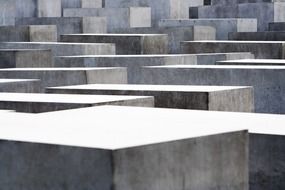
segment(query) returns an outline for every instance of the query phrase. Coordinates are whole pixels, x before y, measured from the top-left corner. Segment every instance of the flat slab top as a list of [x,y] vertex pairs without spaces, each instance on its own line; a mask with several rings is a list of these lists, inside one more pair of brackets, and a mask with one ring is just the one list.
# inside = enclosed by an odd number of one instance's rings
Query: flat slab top
[[123,107],[119,106],[100,106],[98,107],[88,108],[39,114],[4,113],[0,115],[1,118],[0,123],[0,139],[7,140],[42,143],[106,149],[117,149],[172,141],[192,138],[223,133],[248,129],[252,133],[270,134],[285,135],[285,130],[284,126],[285,120],[285,116],[281,115],[254,114],[238,113],[201,111],[168,109],[148,108]]
[[63,94],[48,94],[26,93],[0,93],[0,102],[26,102],[47,103],[60,103],[81,104],[96,104],[101,103],[112,102],[128,100],[133,100],[143,98],[149,98],[145,96],[132,96],[102,95],[85,95]]
[[61,36],[89,36],[87,37],[91,36],[106,37],[143,37],[147,36],[145,37],[154,36],[167,36],[167,34],[124,34],[126,33],[122,34],[114,33],[115,34],[108,33],[104,34],[92,33],[84,33],[80,34],[65,34]]
[[33,79],[0,79],[0,84],[3,83],[1,84],[12,83],[26,82],[30,82],[39,81],[41,80]]
[[109,43],[76,43],[72,42],[68,43],[66,42],[0,42],[0,44],[20,44],[35,45],[68,45],[72,46],[77,45],[88,45],[88,46],[92,45],[96,46],[95,45],[99,46],[99,45],[103,46],[106,45],[112,45]]
[[118,90],[139,91],[164,91],[183,92],[210,92],[221,91],[239,89],[248,88],[250,87],[244,87],[224,86],[200,86],[180,85],[133,85],[107,84],[90,84],[86,85],[77,85],[73,86],[53,87],[47,89],[55,89],[76,90]]
[[253,63],[268,64],[285,64],[285,60],[283,59],[241,59],[239,60],[231,60],[223,61],[219,61],[217,62],[226,63],[251,63],[255,64]]
[[256,70],[258,69],[263,70],[284,70],[285,68],[284,66],[268,66],[250,65],[167,65],[165,66],[145,66],[142,68],[157,69],[233,69]]
[[181,43],[218,43],[216,44],[221,43],[228,43],[245,44],[284,44],[285,42],[285,41],[243,41],[227,40],[228,41],[220,40],[203,40],[201,41],[184,41]]
[[120,70],[124,68],[120,67],[100,67],[94,68],[96,67],[89,68],[85,68],[87,67],[82,68],[78,67],[79,68],[14,68],[0,69],[0,72],[5,71],[3,72],[12,71],[43,71],[94,71],[99,70],[97,71],[108,70]]

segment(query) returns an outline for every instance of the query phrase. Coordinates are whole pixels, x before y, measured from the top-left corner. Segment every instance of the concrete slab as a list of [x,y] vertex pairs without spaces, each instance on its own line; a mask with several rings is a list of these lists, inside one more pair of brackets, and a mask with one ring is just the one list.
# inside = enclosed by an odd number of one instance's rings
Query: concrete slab
[[61,42],[68,42],[79,43],[77,42],[86,43],[109,43],[116,44],[116,54],[164,54],[168,53],[168,36],[163,34],[70,34],[66,35],[61,35]]
[[284,58],[284,41],[189,41],[187,42],[181,42],[181,49],[182,53],[210,53],[233,52],[252,52],[255,56],[256,58],[263,59],[280,59]]
[[31,17],[33,18],[17,18],[15,22],[16,25],[57,25],[58,37],[62,34],[83,33],[106,33],[107,31],[107,27],[106,18],[98,17],[84,17],[86,18],[78,17],[67,18],[65,17],[43,18],[35,18]]
[[105,54],[110,55],[115,54],[115,44],[91,43],[71,43],[51,42],[1,42],[0,45],[0,49],[49,49],[51,50],[53,55],[56,56],[62,56],[81,55],[98,55]]
[[249,3],[256,3],[271,2],[284,2],[284,0],[211,0],[211,4],[214,5],[227,5],[234,4]]
[[28,93],[0,93],[0,109],[7,110],[14,110],[18,112],[33,113],[41,113],[54,111],[74,109],[96,106],[109,105],[135,106],[146,107],[154,107],[154,98],[150,96],[125,96],[103,95],[76,95],[50,94]]
[[285,60],[277,59],[242,59],[240,60],[232,60],[222,61],[218,61],[217,60],[216,65],[270,65],[274,66],[278,65],[283,66],[285,65]]
[[28,93],[37,93],[41,91],[40,84],[40,80],[34,79],[0,79],[0,92],[11,92]]
[[22,42],[20,41],[27,42],[41,42],[39,41],[46,42],[56,42],[57,40],[57,29],[55,25],[46,25],[38,26],[34,25],[31,25],[27,26],[0,26],[0,41],[2,42],[15,41]]
[[140,72],[139,68],[142,66],[147,66],[170,65],[176,65],[180,64],[184,65],[189,64],[198,65],[203,64],[210,64],[214,65],[217,61],[226,60],[243,59],[247,58],[252,59],[255,57],[250,53],[217,53],[215,54],[175,54],[153,55],[97,55],[75,56],[63,56],[55,57],[54,60],[55,64],[53,65],[56,67],[127,67],[128,75],[128,84],[137,84],[140,80],[139,74]]
[[216,39],[220,40],[224,40],[228,39],[228,33],[231,32],[256,32],[257,30],[257,20],[255,19],[235,19],[231,18],[217,19],[210,18],[208,19],[163,19],[159,22],[159,26],[164,27],[176,27],[183,26],[183,27],[199,25],[197,26],[211,26],[215,28],[216,28]]
[[[37,183],[40,188],[46,183],[51,187],[64,183],[69,186],[94,187],[108,190],[113,183],[119,189],[155,189],[155,183],[159,183],[165,190],[170,190],[171,184],[183,185],[179,182],[184,178],[176,174],[183,172],[183,176],[187,177],[189,183],[185,184],[188,188],[203,189],[210,189],[214,184],[220,187],[234,186],[243,189],[247,189],[250,180],[253,187],[263,178],[257,175],[259,171],[268,176],[268,184],[274,186],[273,177],[268,171],[277,167],[279,172],[275,177],[282,178],[283,162],[280,158],[284,151],[279,143],[284,141],[284,136],[278,137],[278,141],[270,141],[274,134],[284,135],[284,116],[280,115],[250,114],[159,109],[105,106],[73,110],[34,115],[28,114],[2,113],[4,125],[0,126],[2,132],[0,136],[2,140],[0,162],[5,166],[9,163],[17,162],[19,166],[18,159],[24,160],[24,167],[19,168],[3,167],[2,170],[12,174],[5,186],[15,186],[19,183],[26,188],[34,184],[35,177],[27,178],[23,181],[19,181],[22,175],[37,176]],[[96,180],[85,178],[86,174],[94,176]],[[76,180],[71,177],[75,175],[82,180]],[[196,176],[205,176],[198,181]],[[70,115],[78,116],[71,120]],[[269,161],[268,165],[264,166],[265,161]],[[220,177],[213,179],[212,175]],[[55,168],[57,175],[53,174]],[[29,126],[25,129],[22,125]],[[249,129],[249,133],[243,129]],[[263,148],[265,154],[261,154]],[[144,180],[136,180],[138,177]],[[35,158],[34,152],[38,153]],[[273,158],[278,160],[274,163]],[[42,168],[44,162],[46,167]],[[33,155],[34,159],[29,159]]]
[[85,84],[104,83],[123,84],[127,83],[127,73],[126,69],[122,68],[105,68],[100,68],[28,68],[6,69],[0,69],[0,78],[4,78],[11,79],[15,78],[24,79],[28,78],[29,79],[41,79],[41,89],[43,92],[45,87],[55,86],[74,85]]
[[187,86],[155,85],[107,85],[87,85],[71,86],[61,87],[47,88],[47,93],[79,94],[115,95],[125,95],[148,96],[154,96],[155,100],[155,107],[170,108],[189,109],[204,110],[225,111],[248,112],[254,112],[254,106],[253,89],[249,87],[229,87],[207,86]]
[[102,8],[103,6],[103,0],[81,0],[81,8]]
[[192,26],[188,27],[157,27],[137,28],[119,29],[111,31],[112,33],[143,34],[165,34],[169,35],[168,42],[169,53],[173,54],[176,53],[180,53],[180,42],[182,41],[203,40],[215,40],[216,38],[216,32],[215,28],[207,26]]
[[63,12],[63,16],[66,17],[106,17],[107,19],[107,27],[108,31],[111,31],[115,29],[129,28],[146,27],[151,27],[151,9],[147,7],[130,7],[128,8],[74,8],[64,9]]
[[243,32],[233,33],[229,33],[229,40],[233,40],[252,41],[285,41],[285,32],[281,32],[275,31],[273,32],[269,31],[271,32],[266,31],[268,32]]
[[275,22],[273,23],[269,23],[269,31],[285,31],[285,22]]
[[178,65],[176,66],[166,66],[146,67],[142,69],[141,82],[143,84],[156,84],[179,85],[212,85],[235,86],[254,86],[255,110],[256,112],[267,113],[285,113],[284,98],[285,87],[283,83],[284,77],[285,67],[281,66],[212,66]]
[[61,0],[47,0],[49,1],[43,0],[37,0],[37,17],[61,17],[62,15],[62,7]]
[[13,68],[34,67],[51,67],[55,64],[53,64],[52,53],[50,50],[45,50],[33,49],[35,50],[29,49],[18,49],[20,50],[14,49],[10,49],[12,50],[6,49],[0,49],[0,68]]

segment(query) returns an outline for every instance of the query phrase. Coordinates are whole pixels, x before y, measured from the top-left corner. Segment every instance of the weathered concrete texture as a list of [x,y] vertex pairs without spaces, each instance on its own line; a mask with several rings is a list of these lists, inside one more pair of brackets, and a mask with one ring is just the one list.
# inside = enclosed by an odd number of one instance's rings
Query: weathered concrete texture
[[233,52],[250,52],[254,54],[256,58],[265,59],[280,59],[284,58],[284,41],[189,41],[187,42],[181,42],[181,52],[184,53],[210,53]]
[[71,34],[67,35],[61,35],[61,42],[72,42],[95,43],[114,43],[116,46],[116,54],[164,54],[168,53],[168,36],[164,34]]
[[41,84],[42,90],[45,90],[42,88],[49,87],[53,86],[74,85],[85,84],[104,83],[123,84],[127,83],[127,73],[126,69],[122,68],[23,68],[19,69],[0,69],[0,78],[7,78],[11,79],[15,78],[24,79],[28,78],[29,79],[41,79]]
[[142,68],[141,83],[146,84],[191,85],[212,85],[235,86],[254,86],[255,108],[255,112],[266,113],[285,113],[284,98],[285,86],[283,82],[285,74],[285,67],[281,66],[189,66],[162,66]]
[[273,23],[269,23],[269,30],[272,31],[285,31],[285,22],[277,22]]
[[284,66],[285,64],[285,60],[281,59],[242,59],[240,60],[233,60],[221,61],[217,61],[216,64],[219,65],[280,65]]
[[48,88],[46,92],[53,93],[76,94],[87,94],[110,95],[125,95],[148,96],[154,96],[155,100],[155,107],[187,109],[206,110],[225,111],[248,112],[254,112],[254,106],[253,89],[249,87],[228,87],[206,86],[189,86],[149,85],[81,85],[79,86],[74,86],[60,87]]
[[185,18],[189,18],[189,7],[203,5],[203,0],[154,0],[156,1],[150,0],[118,0],[105,0],[104,5],[106,8],[110,8],[131,7],[150,7],[151,9],[151,13],[152,25],[155,26],[157,25],[159,20],[164,19],[172,19]]
[[40,85],[40,81],[36,79],[0,79],[0,92],[11,92],[28,93],[37,93],[41,91]]
[[107,27],[108,31],[111,31],[115,29],[131,28],[146,27],[150,27],[151,25],[151,9],[147,7],[131,7],[129,8],[82,8],[64,9],[63,14],[64,17],[106,17],[107,19]]
[[253,54],[249,53],[219,53],[215,54],[175,54],[167,55],[169,54],[159,55],[102,55],[72,56],[62,56],[54,58],[54,66],[57,67],[126,67],[128,71],[128,83],[133,84],[137,84],[140,80],[140,67],[145,66],[173,65],[187,65],[191,64],[196,65],[212,64],[213,65],[218,61],[224,60],[245,59],[252,59],[254,58]]
[[255,19],[229,19],[224,18],[226,19],[164,19],[159,22],[159,26],[162,27],[174,27],[183,26],[183,27],[199,25],[197,26],[211,26],[215,28],[216,28],[216,39],[220,40],[224,40],[228,39],[228,33],[233,32],[256,32],[257,30],[257,20]]
[[98,17],[72,17],[68,18],[64,17],[56,17],[52,18],[17,18],[15,22],[17,26],[18,25],[56,25],[57,29],[58,37],[62,34],[83,33],[106,33],[107,31],[107,23],[106,18]]
[[62,11],[61,0],[37,0],[37,16],[40,17],[61,17],[62,15]]
[[91,43],[93,44],[87,43],[71,43],[49,42],[1,42],[0,45],[0,49],[50,49],[52,52],[54,56],[62,56],[83,55],[100,55],[105,54],[110,55],[115,54],[116,50],[115,49],[115,45],[113,44],[107,44],[99,43],[101,44]]
[[102,95],[73,95],[51,94],[27,93],[0,93],[0,109],[7,110],[14,110],[18,112],[33,113],[40,113],[47,112],[64,110],[73,109],[96,106],[109,105],[134,106],[149,107],[154,107],[154,98],[150,96],[124,96]]
[[229,36],[229,40],[233,40],[254,41],[285,41],[285,32],[276,31],[272,32],[273,31],[269,31],[265,32],[248,32],[230,33]]
[[31,25],[29,26],[0,26],[0,41],[3,42],[15,41],[22,42],[20,41],[27,42],[40,42],[38,41],[47,42],[56,42],[57,40],[57,29],[55,25],[47,25],[39,26]]
[[34,67],[52,67],[53,63],[52,54],[50,50],[40,50],[34,49],[36,50],[29,49],[27,50],[23,49],[15,50],[17,49],[12,50],[6,49],[0,49],[0,68],[13,68]]
[[120,29],[111,31],[114,33],[141,34],[168,34],[169,53],[173,54],[174,53],[180,53],[180,42],[182,41],[203,40],[215,40],[216,38],[216,32],[215,28],[207,26],[192,26],[188,27],[154,27],[142,28]]
[[211,6],[203,6],[190,9],[190,16],[197,18],[256,18],[258,23],[258,31],[264,31],[268,30],[268,24],[271,22],[285,22],[285,3],[280,2],[268,3],[264,3],[260,2],[258,3],[252,3],[232,4],[227,6],[223,5]]
[[102,8],[103,6],[103,0],[81,0],[81,8]]

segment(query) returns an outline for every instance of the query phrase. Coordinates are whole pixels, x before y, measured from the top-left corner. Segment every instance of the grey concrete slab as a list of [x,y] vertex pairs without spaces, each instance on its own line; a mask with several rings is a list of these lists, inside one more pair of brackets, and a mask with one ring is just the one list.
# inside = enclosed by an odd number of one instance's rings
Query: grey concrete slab
[[170,65],[176,65],[180,64],[184,65],[189,64],[197,65],[204,64],[210,64],[214,65],[218,61],[224,60],[245,59],[252,59],[254,58],[253,54],[249,53],[217,53],[213,54],[175,54],[153,55],[97,55],[75,56],[60,56],[54,58],[54,66],[57,67],[126,67],[128,72],[128,83],[132,84],[136,84],[140,81],[139,72],[140,72],[139,68],[142,66],[147,66]]
[[248,3],[256,3],[271,2],[284,2],[284,0],[211,0],[211,4],[214,5],[228,5],[233,4]]
[[15,22],[16,25],[57,25],[58,37],[62,34],[83,33],[106,33],[107,27],[106,18],[98,17],[69,17],[71,18],[64,17],[42,18],[36,18],[30,17],[32,18],[17,18]]
[[52,86],[74,85],[85,84],[104,83],[123,84],[127,83],[127,73],[126,69],[122,68],[19,68],[15,69],[0,69],[0,78],[4,78],[11,79],[15,78],[24,79],[28,78],[29,79],[41,79],[41,87],[43,92],[45,87]]
[[243,32],[233,33],[229,33],[229,40],[238,40],[247,41],[245,40],[252,41],[285,41],[285,32],[272,31],[270,31],[265,32]]
[[40,41],[45,42],[56,42],[57,40],[57,29],[55,25],[44,25],[40,26],[31,25],[27,26],[0,26],[0,41],[4,42],[13,41],[38,42]]
[[66,35],[61,35],[61,42],[71,42],[76,43],[74,42],[89,43],[111,43],[116,44],[116,54],[164,54],[168,53],[168,36],[163,34],[70,34]]
[[272,66],[276,65],[285,66],[285,60],[281,59],[242,59],[240,60],[234,60],[218,61],[217,60],[216,65],[272,65]]
[[81,8],[102,8],[103,6],[103,0],[81,0]]
[[7,110],[14,110],[18,112],[31,113],[41,113],[55,111],[74,109],[96,106],[109,105],[135,106],[146,107],[154,107],[154,98],[150,96],[136,96],[102,95],[88,95],[52,94],[28,93],[0,93],[0,109]]
[[106,17],[107,19],[107,27],[108,31],[111,31],[115,29],[130,28],[147,27],[151,27],[151,9],[147,7],[130,7],[128,8],[74,8],[64,9],[63,12],[63,16],[66,17]]
[[215,28],[207,26],[191,26],[189,27],[153,27],[143,28],[119,29],[111,31],[112,33],[116,33],[141,34],[166,34],[170,37],[168,39],[169,53],[180,53],[180,42],[182,41],[203,40],[215,40],[216,38],[216,32]]
[[33,49],[35,50],[29,49],[18,49],[20,50],[14,49],[10,49],[12,50],[6,49],[0,49],[0,68],[13,68],[34,67],[51,67],[55,64],[53,64],[52,53],[50,50],[45,50]]
[[56,56],[61,56],[82,55],[100,55],[105,54],[110,55],[115,54],[115,44],[92,43],[72,43],[50,42],[0,42],[0,49],[49,49],[51,50],[53,55]]
[[231,32],[256,32],[257,30],[257,20],[255,19],[240,19],[226,18],[222,19],[214,18],[216,19],[210,18],[208,19],[164,19],[159,22],[159,26],[164,27],[175,27],[182,26],[184,27],[197,25],[200,26],[211,26],[215,28],[216,28],[216,39],[220,40],[224,40],[228,39],[228,33]]
[[250,52],[254,54],[256,58],[265,59],[280,59],[284,58],[284,41],[189,41],[187,42],[181,42],[181,49],[182,53],[210,53],[233,52]]
[[11,92],[28,93],[37,93],[41,91],[42,90],[40,87],[40,80],[34,79],[0,79],[0,92]]
[[115,0],[117,1],[111,0],[105,0],[104,5],[105,8],[110,8],[131,7],[151,7],[151,11],[152,25],[156,27],[160,19],[170,19],[185,18],[189,18],[189,7],[203,5],[203,0],[154,0],[156,1],[150,0]]
[[[2,139],[0,162],[5,166],[12,161],[23,163],[11,158],[18,158],[25,161],[25,167],[3,167],[2,171],[12,172],[6,185],[16,187],[19,182],[22,186],[30,188],[36,181],[37,187],[47,189],[44,184],[49,184],[49,188],[65,183],[68,188],[75,186],[86,187],[94,187],[109,190],[112,183],[119,189],[156,189],[154,184],[158,183],[165,189],[171,189],[171,184],[182,186],[181,181],[187,176],[187,182],[184,186],[197,189],[210,189],[214,186],[221,187],[237,187],[235,189],[247,189],[251,180],[251,186],[260,184],[263,178],[257,174],[260,172],[268,177],[267,185],[275,186],[278,181],[282,184],[283,159],[284,151],[282,144],[284,140],[284,115],[250,114],[161,109],[103,106],[97,107],[48,113],[35,115],[11,113],[1,113],[5,125],[1,125],[0,139]],[[278,140],[269,143],[275,134],[281,135]],[[278,168],[278,173],[273,177],[269,171]],[[18,181],[28,172],[31,177]],[[92,179],[86,178],[86,174],[94,176]],[[76,115],[75,119],[70,119],[70,115]],[[198,180],[196,176],[204,176]],[[6,179],[6,174],[0,179]],[[43,163],[48,167],[42,168]],[[183,173],[182,177],[176,173]],[[25,129],[22,125],[29,126]],[[57,176],[53,172],[55,168]],[[70,177],[76,175],[76,179]],[[34,152],[38,153],[35,158]],[[12,132],[18,130],[17,134]],[[264,166],[267,161],[268,165]]]
[[109,84],[99,85],[84,85],[48,88],[47,88],[46,92],[51,93],[76,94],[86,94],[109,95],[125,95],[148,96],[154,96],[155,100],[155,107],[170,108],[204,110],[225,111],[248,112],[254,112],[254,106],[253,89],[250,87],[230,87],[208,86],[198,86],[152,85],[107,85]]
[[284,77],[285,67],[281,66],[227,66],[229,65],[221,66],[216,65],[214,66],[187,66],[180,65],[176,66],[167,66],[147,67],[142,69],[141,79],[141,83],[146,84],[156,84],[179,85],[212,85],[235,86],[254,86],[255,110],[256,112],[265,113],[285,113],[284,97],[285,87],[283,83]]
[[274,23],[269,23],[269,31],[285,31],[285,22],[276,22]]

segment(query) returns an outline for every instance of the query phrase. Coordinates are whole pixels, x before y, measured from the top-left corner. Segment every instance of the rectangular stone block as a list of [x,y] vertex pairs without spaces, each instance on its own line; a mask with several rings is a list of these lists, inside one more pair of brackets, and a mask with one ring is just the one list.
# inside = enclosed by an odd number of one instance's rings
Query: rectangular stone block
[[37,16],[40,17],[61,17],[62,15],[62,11],[61,0],[37,0]]
[[229,40],[234,40],[251,41],[284,41],[285,39],[285,32],[281,32],[273,31],[275,32],[269,31],[271,32],[267,31],[268,32],[243,32],[233,33],[229,33]]
[[216,54],[175,54],[153,55],[97,55],[77,56],[63,56],[55,57],[54,60],[55,64],[53,65],[56,67],[126,67],[128,71],[128,83],[135,84],[140,81],[140,67],[145,66],[173,65],[187,65],[191,64],[195,65],[206,64],[210,64],[214,65],[218,61],[224,60],[243,59],[247,58],[252,59],[255,57],[250,53],[218,53]]
[[151,25],[151,9],[147,7],[132,7],[128,8],[76,8],[64,9],[63,14],[64,17],[106,17],[107,19],[107,25],[108,31],[111,31],[115,29],[145,27],[150,27]]
[[0,69],[0,78],[15,79],[13,78],[26,79],[41,79],[41,85],[42,91],[46,87],[59,86],[70,85],[89,84],[93,84],[97,83],[102,84],[102,83],[123,84],[127,84],[127,73],[126,69],[122,68],[21,68],[17,69]]
[[285,31],[285,22],[276,22],[274,23],[269,23],[269,31]]
[[141,80],[141,84],[156,84],[179,85],[212,85],[235,86],[253,86],[254,90],[255,106],[255,111],[261,113],[285,113],[285,107],[283,103],[285,89],[285,85],[283,84],[285,68],[282,66],[227,66],[229,65],[221,66],[202,66],[180,65],[178,66],[165,66],[147,67],[142,69]]
[[180,53],[180,42],[182,41],[203,40],[215,40],[216,38],[216,32],[215,28],[207,26],[192,26],[188,27],[155,27],[141,28],[119,29],[111,31],[111,32],[115,33],[140,34],[166,34],[170,37],[168,39],[168,43],[169,53],[173,54],[176,53]]
[[274,66],[278,65],[283,66],[285,65],[285,60],[281,59],[242,59],[240,60],[232,60],[222,61],[218,61],[217,60],[216,65],[270,65]]
[[182,53],[210,53],[233,52],[252,52],[255,56],[256,58],[265,59],[280,59],[284,58],[284,42],[282,41],[190,41],[186,42],[181,42],[181,49]]
[[256,3],[271,2],[284,2],[284,0],[211,0],[211,4],[214,5],[229,5],[234,4],[249,3]]
[[113,44],[107,44],[99,43],[101,44],[91,43],[93,44],[87,43],[70,43],[50,42],[0,42],[0,49],[49,49],[51,50],[53,55],[56,56],[87,55],[100,55],[105,54],[110,55],[115,54],[115,45]]
[[204,110],[225,111],[248,112],[254,112],[254,106],[253,89],[249,87],[230,87],[208,86],[192,86],[150,85],[94,85],[86,85],[72,86],[48,88],[46,92],[52,93],[75,94],[86,94],[109,95],[125,95],[148,96],[154,96],[155,100],[155,107],[170,108],[187,109]]
[[103,0],[81,0],[81,8],[102,8],[103,6]]
[[105,18],[97,17],[88,17],[84,18],[80,17],[69,17],[71,18],[63,17],[55,17],[53,18],[17,18],[15,22],[17,26],[18,25],[55,25],[57,26],[58,36],[62,34],[85,33],[106,33],[107,24]]
[[0,41],[7,42],[11,41],[24,42],[40,42],[38,41],[47,42],[56,42],[57,40],[57,29],[55,25],[45,25],[39,26],[31,25],[29,26],[0,26]]
[[0,79],[0,92],[11,92],[28,93],[37,93],[41,91],[40,84],[40,80],[34,79]]
[[168,53],[168,36],[164,34],[71,34],[67,35],[61,35],[61,41],[64,42],[73,42],[73,43],[77,42],[86,43],[111,43],[116,45],[116,54],[124,54],[122,55],[129,54],[164,54]]
[[134,106],[149,107],[153,107],[154,103],[154,98],[150,96],[126,96],[104,95],[73,95],[51,94],[27,93],[0,93],[0,109],[7,110],[14,110],[18,112],[33,113],[41,113],[55,111],[74,109],[97,106],[108,105]]
[[15,49],[8,50],[10,49],[0,49],[0,68],[13,68],[34,67],[52,67],[53,63],[52,54],[50,50],[40,50],[34,49],[36,50],[29,49],[31,50],[24,49],[20,50],[22,49],[17,50]]
[[209,18],[207,19],[164,19],[159,22],[159,26],[162,27],[181,27],[181,26],[185,27],[198,25],[199,26],[210,26],[215,28],[216,30],[216,39],[220,40],[224,40],[228,39],[228,33],[231,32],[256,32],[257,30],[257,20],[255,19],[234,19],[230,18],[218,19]]

